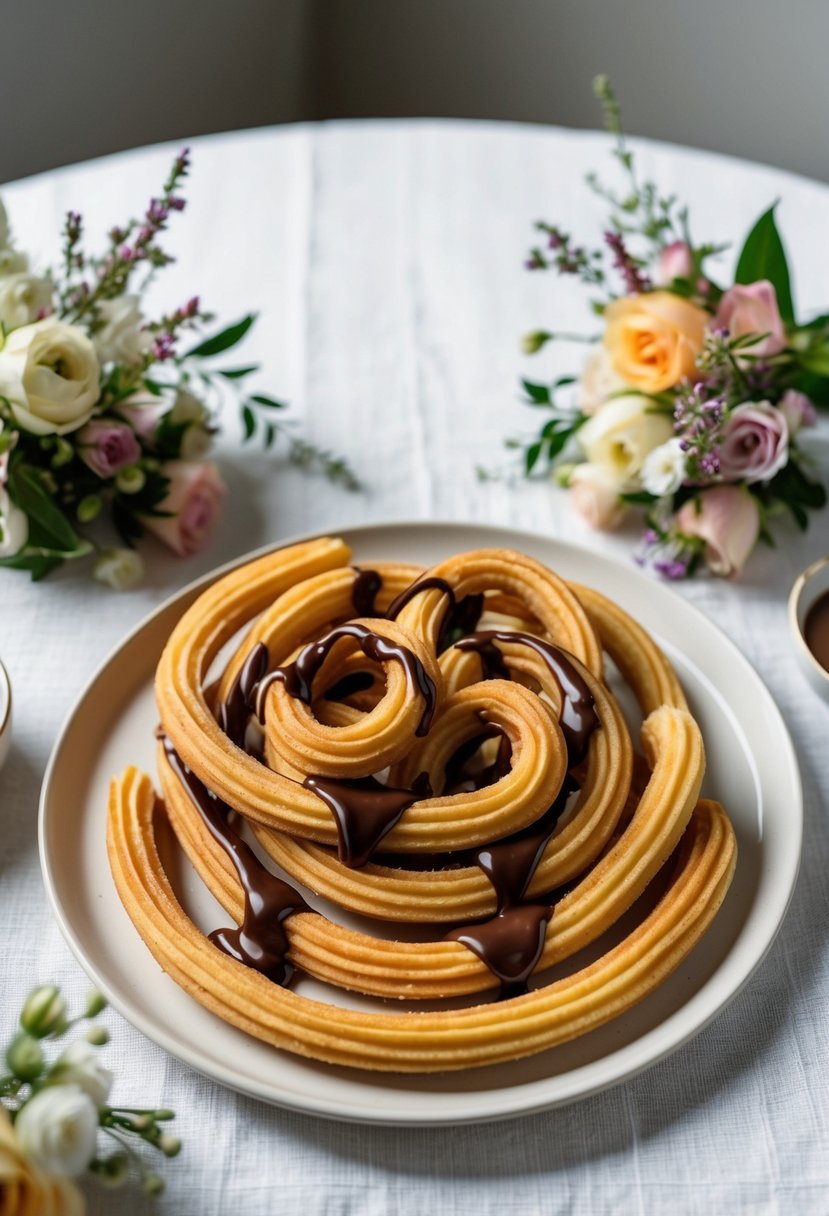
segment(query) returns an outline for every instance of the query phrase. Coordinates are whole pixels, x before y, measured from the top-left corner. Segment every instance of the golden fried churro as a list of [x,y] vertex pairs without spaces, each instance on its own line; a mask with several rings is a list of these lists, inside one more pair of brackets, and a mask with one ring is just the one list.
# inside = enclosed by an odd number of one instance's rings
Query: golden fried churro
[[[670,663],[645,630],[600,593],[566,582],[538,562],[510,549],[459,554],[426,571],[400,562],[354,567],[346,544],[331,537],[276,551],[222,577],[189,608],[171,634],[157,669],[160,785],[172,829],[198,874],[234,923],[204,935],[181,910],[159,859],[153,836],[155,796],[150,778],[131,768],[110,787],[108,848],[116,886],[131,918],[161,966],[204,1006],[267,1043],[333,1063],[391,1071],[447,1071],[518,1058],[582,1034],[625,1011],[670,973],[711,921],[731,879],[735,856],[734,834],[720,806],[698,800],[704,769],[704,744]],[[288,988],[295,973],[373,997],[415,1003],[500,991],[501,1000],[446,1012],[358,1012],[308,999]],[[641,757],[635,755],[626,718],[602,677],[605,650],[642,708]],[[598,941],[653,888],[661,893],[633,930],[589,965],[578,967],[578,952]],[[413,941],[349,926],[311,906],[315,896],[372,920],[420,927]],[[545,985],[545,970],[570,958],[573,973]],[[263,853],[288,877],[274,874]]]

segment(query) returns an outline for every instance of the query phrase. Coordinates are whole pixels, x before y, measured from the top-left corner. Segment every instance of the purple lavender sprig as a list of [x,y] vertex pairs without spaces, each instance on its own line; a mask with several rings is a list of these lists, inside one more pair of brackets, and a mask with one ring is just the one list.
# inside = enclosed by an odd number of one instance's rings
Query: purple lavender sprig
[[619,231],[607,230],[604,235],[605,242],[614,255],[613,265],[620,273],[625,283],[626,289],[629,294],[639,294],[650,290],[652,286],[651,280],[643,271],[644,264],[640,259],[636,259],[628,250],[623,236]]
[[704,485],[717,480],[720,472],[719,447],[721,443],[726,410],[723,398],[711,394],[709,386],[704,381],[699,381],[677,398],[673,416],[675,433],[680,437],[680,448],[685,453],[686,467],[686,481],[691,484]]
[[186,205],[184,198],[177,192],[190,167],[190,151],[184,148],[174,161],[159,198],[151,199],[141,219],[130,219],[126,225],[113,227],[108,234],[108,247],[102,258],[86,257],[80,248],[82,218],[77,212],[68,213],[64,233],[64,260],[66,281],[60,296],[59,316],[73,324],[86,317],[92,332],[100,325],[96,310],[102,301],[115,298],[127,291],[132,276],[138,267],[148,267],[150,277],[155,270],[167,265],[174,260],[160,245],[158,237],[167,227],[170,214],[183,211]]
[[538,222],[535,229],[547,235],[547,247],[546,252],[538,247],[531,249],[525,262],[525,268],[529,270],[555,269],[559,274],[577,276],[587,285],[596,285],[604,282],[604,274],[601,264],[603,253],[599,250],[588,250],[574,244],[571,236],[556,225]]

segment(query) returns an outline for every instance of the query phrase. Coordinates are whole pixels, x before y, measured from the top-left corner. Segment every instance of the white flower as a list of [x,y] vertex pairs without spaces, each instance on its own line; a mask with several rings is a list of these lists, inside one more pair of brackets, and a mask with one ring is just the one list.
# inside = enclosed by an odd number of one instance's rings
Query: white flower
[[12,502],[6,490],[0,487],[0,558],[15,556],[25,545],[28,538],[29,525],[27,516],[17,505]]
[[201,400],[185,389],[179,389],[176,396],[170,415],[170,422],[177,425],[185,423],[203,424],[207,417],[207,409]]
[[114,299],[101,302],[97,307],[102,326],[93,334],[93,340],[98,357],[102,364],[112,362],[133,366],[139,363],[151,344],[151,336],[142,329],[143,319],[139,305],[139,296],[123,295]]
[[27,255],[13,248],[7,246],[0,248],[0,275],[5,276],[27,271],[29,267],[29,260]]
[[92,1099],[76,1083],[45,1088],[36,1094],[23,1106],[15,1122],[15,1131],[21,1147],[47,1174],[59,1177],[77,1177],[84,1172],[94,1156],[98,1129],[98,1111]]
[[594,414],[613,394],[628,387],[614,368],[607,347],[600,345],[586,357],[579,382],[577,403],[581,411],[588,415]]
[[642,465],[641,478],[645,491],[660,497],[671,494],[677,490],[683,482],[686,471],[686,457],[679,438],[674,437],[650,452]]
[[83,1038],[72,1043],[57,1061],[50,1075],[49,1084],[61,1085],[70,1084],[76,1085],[91,1098],[98,1108],[105,1103],[109,1095],[113,1079],[113,1073],[101,1064],[96,1048]]
[[39,314],[50,309],[52,302],[52,282],[47,278],[42,278],[29,273],[19,272],[0,277],[0,321],[7,331],[26,325],[35,320]]
[[76,430],[89,419],[99,398],[99,364],[92,342],[79,327],[48,318],[15,330],[9,334],[0,355],[0,395],[8,399],[16,424],[22,429],[38,435],[63,434]]
[[204,458],[210,449],[212,442],[212,438],[209,432],[202,425],[194,424],[187,427],[182,438],[180,450],[180,459],[187,461],[198,461]]
[[645,459],[652,450],[667,441],[673,435],[673,425],[668,415],[656,411],[653,403],[649,398],[632,394],[610,400],[577,431],[577,438],[590,463],[600,466],[611,483],[619,489],[636,482]]
[[139,554],[133,550],[125,548],[115,548],[102,551],[93,569],[94,578],[116,590],[130,590],[140,584],[144,575],[144,563]]

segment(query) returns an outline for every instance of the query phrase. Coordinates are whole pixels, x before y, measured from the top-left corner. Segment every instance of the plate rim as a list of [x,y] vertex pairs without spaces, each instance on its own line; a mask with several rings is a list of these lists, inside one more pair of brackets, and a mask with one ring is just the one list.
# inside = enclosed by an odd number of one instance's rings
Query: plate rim
[[[610,1056],[621,1055],[624,1059],[611,1076],[583,1086],[577,1083],[579,1075],[594,1064],[583,1065],[563,1075],[572,1079],[565,1091],[551,1098],[535,1097],[535,1090],[549,1085],[549,1077],[508,1088],[430,1095],[435,1102],[470,1101],[485,1103],[488,1095],[496,1095],[497,1108],[437,1116],[427,1111],[392,1114],[371,1109],[368,1098],[365,1109],[343,1109],[342,1103],[313,1095],[300,1100],[293,1089],[275,1096],[272,1086],[250,1077],[241,1083],[237,1074],[217,1062],[209,1067],[189,1045],[171,1039],[165,1027],[151,1021],[124,1000],[88,956],[60,902],[47,842],[47,816],[51,782],[67,735],[83,703],[120,653],[161,615],[240,566],[276,550],[326,536],[342,536],[350,546],[362,534],[375,535],[402,529],[418,529],[438,534],[450,528],[515,538],[524,537],[597,559],[598,564],[616,569],[623,577],[651,585],[646,576],[615,555],[604,553],[534,528],[461,520],[407,518],[374,522],[360,522],[331,529],[315,529],[271,542],[231,559],[188,582],[147,613],[109,650],[79,691],[61,723],[44,772],[38,803],[38,851],[43,882],[57,925],[77,962],[112,1005],[134,1028],[196,1072],[236,1092],[288,1110],[342,1122],[376,1126],[433,1127],[486,1123],[535,1114],[585,1099],[618,1086],[668,1058],[702,1032],[740,994],[766,958],[782,926],[793,897],[801,864],[804,815],[802,779],[796,750],[782,712],[763,679],[734,640],[696,605],[662,583],[652,583],[665,595],[678,602],[722,640],[747,675],[756,682],[780,736],[791,778],[788,831],[790,844],[796,828],[796,840],[786,855],[785,893],[778,877],[778,911],[773,928],[752,948],[735,985],[710,1008],[656,1051],[650,1039],[667,1024],[662,1022]],[[703,1000],[713,976],[668,1018],[668,1022]],[[416,1093],[402,1090],[403,1101],[416,1099]]]

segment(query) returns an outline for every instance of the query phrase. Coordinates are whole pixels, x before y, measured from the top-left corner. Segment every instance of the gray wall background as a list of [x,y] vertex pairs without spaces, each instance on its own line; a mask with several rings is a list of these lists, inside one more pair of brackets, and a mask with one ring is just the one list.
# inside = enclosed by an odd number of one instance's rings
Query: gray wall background
[[456,116],[594,126],[600,121],[589,83],[598,70],[610,73],[622,101],[627,131],[768,162],[829,181],[829,0],[590,0],[0,0],[0,182],[123,148],[212,131],[303,120],[358,116]]

